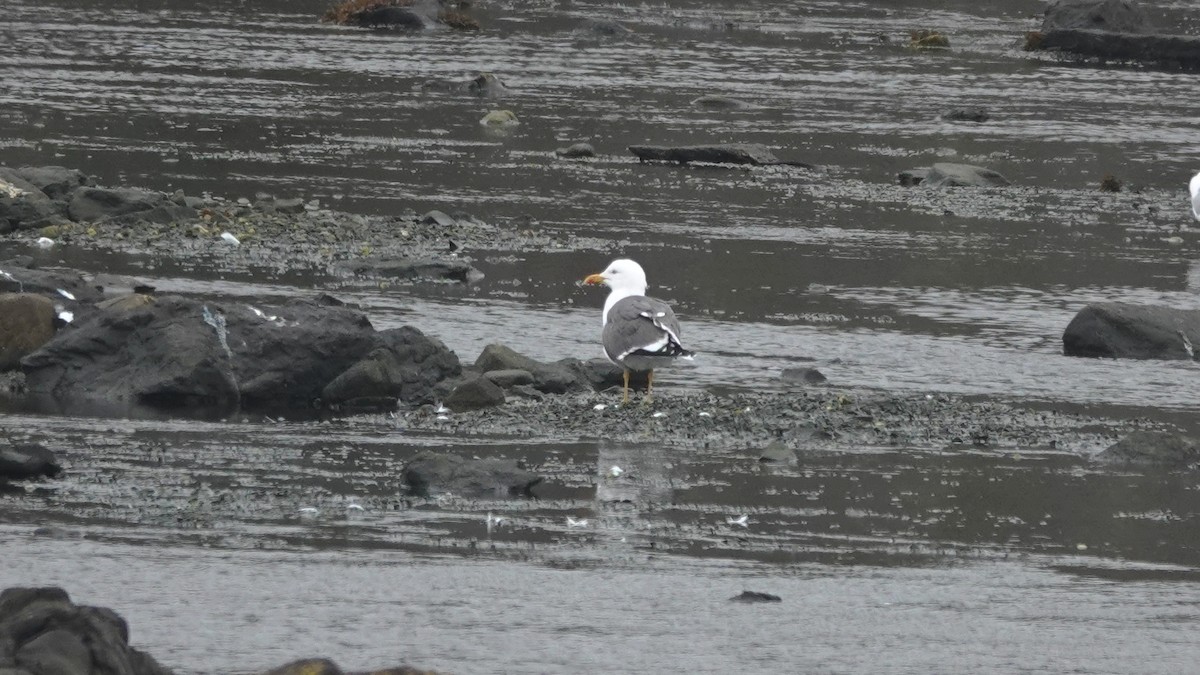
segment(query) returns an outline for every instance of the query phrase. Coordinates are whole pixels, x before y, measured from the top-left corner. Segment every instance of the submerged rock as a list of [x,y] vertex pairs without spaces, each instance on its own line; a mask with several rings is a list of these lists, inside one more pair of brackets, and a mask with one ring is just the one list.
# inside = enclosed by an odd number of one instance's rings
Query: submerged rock
[[781,380],[787,383],[805,385],[819,385],[827,382],[827,377],[815,368],[807,367],[799,367],[797,368],[786,368],[781,373]]
[[926,187],[940,188],[949,187],[1001,187],[1010,185],[1009,181],[1001,174],[990,169],[971,165],[952,163],[935,163],[929,170],[921,184]]
[[629,151],[644,162],[650,161],[682,163],[700,162],[719,164],[752,165],[769,165],[782,163],[768,147],[759,144],[743,143],[741,144],[725,144],[682,146],[629,146]]
[[6,443],[0,444],[0,484],[5,480],[24,480],[58,476],[63,471],[61,466],[52,452],[39,444]]
[[1200,446],[1193,440],[1172,432],[1148,431],[1134,431],[1100,453],[1096,458],[1104,462],[1148,465],[1172,468],[1189,468],[1200,464]]
[[0,591],[0,670],[15,675],[88,675],[94,673],[110,673],[116,675],[170,675],[170,671],[159,664],[149,655],[129,646],[129,627],[121,617],[110,609],[73,604],[65,590],[56,587],[36,588],[17,588]]
[[526,495],[544,478],[521,467],[517,460],[492,458],[466,460],[456,455],[423,450],[405,465],[404,481],[415,494],[425,496],[448,491],[463,496],[509,496]]
[[347,261],[335,265],[336,269],[356,276],[372,278],[384,278],[404,280],[444,280],[462,283],[475,283],[484,277],[483,273],[465,261],[454,259],[447,260],[370,257]]
[[517,116],[511,110],[496,110],[487,113],[480,121],[481,126],[496,128],[505,128],[517,126],[519,123]]
[[400,666],[384,669],[377,669],[366,672],[347,672],[340,669],[335,662],[328,659],[302,659],[284,665],[266,672],[261,675],[440,675],[434,671],[418,669],[408,666]]
[[753,105],[744,101],[726,96],[716,95],[705,95],[696,98],[690,101],[691,105],[695,107],[707,110],[746,110],[754,107]]
[[1168,359],[1195,360],[1195,344],[1200,344],[1200,311],[1123,303],[1092,303],[1080,310],[1067,326],[1062,337],[1064,354],[1068,356],[1149,359]]
[[573,144],[569,146],[556,149],[556,155],[560,157],[569,159],[586,158],[594,157],[596,153],[594,148],[591,144],[584,142]]
[[981,108],[977,109],[964,109],[960,108],[949,110],[941,114],[940,118],[946,121],[984,123],[990,119],[989,113],[985,110]]
[[743,591],[741,594],[729,599],[732,601],[748,603],[765,603],[782,602],[782,597],[767,593],[752,591]]

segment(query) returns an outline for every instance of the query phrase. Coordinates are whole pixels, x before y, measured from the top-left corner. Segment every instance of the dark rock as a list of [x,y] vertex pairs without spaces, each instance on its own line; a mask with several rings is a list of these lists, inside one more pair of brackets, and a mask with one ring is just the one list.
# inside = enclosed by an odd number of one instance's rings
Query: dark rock
[[[59,292],[60,289],[69,292],[79,303],[92,303],[102,299],[102,294],[81,273],[71,270],[34,268],[30,260],[14,259],[0,262],[0,292],[17,293],[34,293],[48,297],[56,303],[66,306],[74,302]],[[6,277],[3,273],[7,273],[11,278]]]
[[574,31],[578,35],[588,35],[598,37],[621,37],[631,34],[632,30],[615,20],[607,19],[585,19],[581,26]]
[[24,675],[87,675],[93,673],[110,673],[116,675],[170,675],[170,671],[162,667],[150,656],[130,647],[128,627],[122,618],[109,609],[75,605],[61,588],[9,588],[0,593],[0,672]]
[[356,13],[349,18],[345,24],[371,28],[416,29],[422,29],[432,25],[428,17],[411,9],[397,6],[388,5],[371,7]]
[[523,370],[532,374],[534,388],[544,393],[560,394],[572,391],[582,391],[588,389],[588,384],[580,376],[574,365],[575,360],[569,359],[554,363],[543,363],[523,355],[502,344],[491,344],[486,346],[474,364],[482,372],[505,370]]
[[431,210],[421,217],[418,222],[423,225],[434,224],[442,227],[449,228],[454,227],[457,223],[456,219],[439,210]]
[[1010,184],[1006,178],[997,172],[986,168],[969,165],[952,163],[936,163],[931,167],[921,185],[934,188],[955,187],[1002,187]]
[[[623,385],[623,369],[605,358],[598,357],[584,361],[573,360],[570,366],[575,373],[595,391],[602,391],[611,387]],[[633,373],[631,379],[631,386],[635,385],[635,377],[640,386],[645,384],[646,373]],[[565,359],[559,363],[567,362]]]
[[62,468],[51,451],[38,444],[24,444],[6,443],[0,440],[0,479],[17,480],[23,480],[57,476],[62,472]]
[[715,95],[705,95],[692,100],[690,103],[695,107],[708,110],[743,110],[755,107],[748,103],[731,97]]
[[1200,36],[1148,35],[1087,30],[1055,30],[1045,33],[1032,33],[1025,49],[1051,51],[1069,54],[1083,58],[1094,58],[1103,61],[1133,62],[1170,68],[1180,68],[1190,70],[1200,70]]
[[150,210],[170,202],[165,194],[136,188],[115,188],[83,187],[74,192],[69,203],[68,212],[71,219],[78,222],[91,222]]
[[1106,31],[1124,33],[1143,33],[1151,31],[1146,13],[1137,3],[1130,0],[1056,0],[1047,6],[1044,16],[1042,31],[1047,32],[1059,30],[1083,30]]
[[744,591],[739,595],[729,599],[732,601],[750,603],[782,602],[781,597],[771,594],[752,591]]
[[506,95],[509,91],[500,78],[490,73],[481,73],[467,84],[467,91],[474,95],[487,98],[498,98]]
[[382,344],[333,380],[321,391],[324,402],[332,404],[349,403],[353,405],[394,405],[397,400],[408,405],[434,402],[434,389],[441,382],[462,372],[458,357],[441,342],[426,336],[415,328],[407,326],[380,332],[378,336]]
[[532,385],[534,382],[534,377],[529,371],[518,369],[506,369],[504,370],[496,370],[485,372],[484,376],[498,386],[507,389],[515,386],[526,385]]
[[989,113],[983,109],[953,109],[942,113],[941,118],[942,120],[951,121],[982,123],[987,122],[990,118]]
[[[261,411],[310,409],[319,402],[326,386],[382,344],[380,334],[376,333],[366,315],[330,296],[323,295],[313,299],[296,299],[262,313],[276,316],[274,321],[261,317],[247,306],[236,307],[226,315],[234,371],[239,388],[243,410]],[[394,346],[400,347],[402,340],[397,339]]]
[[467,380],[458,385],[449,395],[444,402],[447,407],[456,412],[473,410],[501,405],[505,403],[505,395],[503,390],[497,385],[485,377],[476,377]]
[[81,187],[94,185],[92,180],[80,171],[57,166],[33,167],[28,166],[17,168],[16,173],[31,184],[35,186],[51,199],[59,200],[68,198],[72,192]]
[[30,395],[42,405],[61,409],[118,412],[144,410],[179,413],[223,415],[236,410],[240,396],[223,330],[209,324],[219,322],[220,310],[189,299],[168,296],[133,309],[107,309],[98,312],[73,330],[60,332],[54,339],[21,361]]
[[332,661],[328,659],[301,659],[273,669],[261,675],[345,675],[343,671]]
[[594,147],[588,143],[582,142],[573,144],[567,147],[559,148],[555,151],[557,156],[568,159],[583,158],[590,158],[596,155]]
[[815,368],[807,367],[798,367],[796,368],[785,368],[781,373],[781,380],[787,383],[805,385],[817,385],[827,383],[827,377]]
[[20,360],[46,343],[54,336],[56,311],[52,301],[42,296],[25,293],[19,294],[0,294],[0,371],[12,370],[19,366]]
[[474,283],[483,278],[483,273],[462,260],[435,260],[429,259],[421,260],[404,258],[394,259],[372,258],[362,258],[337,264],[337,269],[361,277],[413,280],[425,279],[432,280],[447,280],[462,283]]
[[786,446],[783,442],[776,440],[768,444],[760,454],[759,461],[769,463],[788,462],[796,458],[793,451]]
[[910,169],[900,172],[897,177],[899,185],[907,187],[915,186],[921,184],[927,176],[930,170],[928,167]]
[[459,456],[431,451],[423,451],[417,455],[405,466],[404,479],[406,483],[415,494],[424,496],[447,491],[463,496],[500,496],[529,494],[531,489],[543,480],[540,476],[522,468],[516,460],[492,458],[466,460]]
[[1063,353],[1068,356],[1145,359],[1166,359],[1195,360],[1194,345],[1200,344],[1200,310],[1189,310],[1158,306],[1118,303],[1092,303],[1080,310],[1067,326],[1063,335]]
[[34,229],[52,225],[59,225],[68,222],[64,216],[64,209],[62,205],[48,197],[35,185],[22,178],[17,172],[6,167],[0,166],[0,232],[7,232],[16,229]]
[[197,217],[197,210],[187,206],[179,205],[169,201],[165,201],[149,209],[135,211],[110,217],[103,221],[110,225],[125,226],[140,223],[167,224],[190,221]]
[[1149,465],[1171,468],[1183,468],[1194,467],[1200,463],[1200,446],[1194,441],[1175,433],[1151,431],[1135,431],[1126,436],[1097,455],[1097,460],[1114,463]]
[[652,161],[682,163],[699,162],[721,164],[750,165],[769,165],[782,163],[768,147],[758,144],[716,144],[718,145],[670,146],[629,146],[628,150],[644,162]]
[[279,213],[293,215],[305,212],[304,203],[304,199],[300,198],[292,198],[290,199],[275,199],[273,203],[275,211]]

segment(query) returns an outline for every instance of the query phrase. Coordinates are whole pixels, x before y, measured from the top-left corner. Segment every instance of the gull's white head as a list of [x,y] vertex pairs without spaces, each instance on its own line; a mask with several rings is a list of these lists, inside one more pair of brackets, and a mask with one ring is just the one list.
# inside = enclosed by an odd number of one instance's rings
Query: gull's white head
[[617,259],[612,262],[604,272],[590,275],[584,279],[584,284],[602,284],[609,287],[613,292],[624,296],[635,295],[644,295],[647,288],[647,282],[644,270],[639,264],[629,259]]
[[1196,173],[1191,179],[1189,185],[1193,214],[1196,219],[1200,221],[1200,173]]

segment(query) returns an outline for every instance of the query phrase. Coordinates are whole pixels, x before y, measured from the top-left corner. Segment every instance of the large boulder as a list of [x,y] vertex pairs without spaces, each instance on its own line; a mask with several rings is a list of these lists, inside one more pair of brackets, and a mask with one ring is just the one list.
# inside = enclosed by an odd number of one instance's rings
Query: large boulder
[[414,493],[421,496],[428,496],[441,492],[451,492],[457,495],[475,497],[491,496],[496,497],[529,494],[531,489],[543,480],[540,476],[521,467],[517,460],[497,458],[465,459],[456,455],[424,450],[406,464],[403,476],[405,482]]
[[56,310],[53,302],[46,297],[25,293],[0,293],[0,371],[12,370],[18,367],[22,358],[39,348],[54,337]]
[[150,656],[129,646],[129,628],[125,621],[113,611],[105,608],[75,605],[62,588],[44,588],[9,588],[0,593],[0,672],[16,675],[87,675],[95,673],[107,673],[115,675],[170,675],[170,671],[160,665]]
[[327,403],[377,407],[394,405],[397,400],[408,405],[433,402],[436,385],[446,379],[461,374],[461,365],[457,356],[440,341],[426,336],[414,327],[402,327],[380,332],[377,337],[382,343],[324,387],[321,398]]
[[1068,356],[1121,358],[1195,360],[1195,349],[1200,348],[1200,310],[1189,310],[1125,303],[1092,303],[1080,310],[1067,326],[1062,337],[1064,354]]
[[533,378],[532,387],[543,393],[559,394],[575,391],[586,391],[591,387],[576,359],[566,359],[553,363],[544,363],[521,354],[502,344],[495,343],[486,346],[474,364],[482,372],[521,370],[529,372]]
[[1119,464],[1133,464],[1155,466],[1167,468],[1189,468],[1200,464],[1200,446],[1194,441],[1175,433],[1156,431],[1136,431],[1129,434],[1097,455],[1100,461]]
[[225,415],[237,409],[239,394],[222,315],[217,307],[181,297],[166,296],[135,307],[120,305],[97,311],[75,329],[64,331],[21,362],[33,402],[55,410],[111,413],[153,411],[192,415]]
[[74,192],[68,206],[68,212],[71,219],[78,222],[90,222],[142,212],[147,212],[168,203],[168,197],[163,193],[137,188],[117,188],[85,187]]
[[26,166],[16,169],[17,175],[35,186],[49,198],[57,200],[65,199],[78,188],[93,185],[92,180],[79,170],[56,166],[50,166],[38,167]]
[[33,293],[48,297],[56,303],[71,306],[77,301],[81,303],[90,303],[98,301],[103,297],[102,291],[77,271],[57,268],[41,268],[35,267],[32,260],[26,257],[0,261],[0,293]]
[[1050,3],[1045,11],[1042,29],[1043,33],[1058,30],[1092,30],[1129,33],[1142,33],[1150,31],[1149,21],[1145,12],[1137,3],[1130,0],[1057,0]]
[[[242,406],[245,410],[271,411],[315,408],[321,401],[322,393],[328,384],[380,345],[380,338],[364,313],[327,295],[323,295],[314,300],[298,299],[260,314],[247,306],[234,307],[226,315],[234,375],[240,391]],[[343,395],[353,397],[344,390]]]
[[15,170],[0,166],[0,233],[8,232],[16,229],[28,229],[66,223],[63,206],[49,197],[36,186],[25,179]]
[[467,379],[456,386],[447,397],[444,403],[450,410],[461,412],[503,405],[506,399],[503,389],[486,377],[481,376]]
[[1009,181],[1001,174],[993,170],[977,166],[953,163],[935,163],[929,170],[920,184],[926,187],[940,188],[949,187],[1001,187],[1010,185]]

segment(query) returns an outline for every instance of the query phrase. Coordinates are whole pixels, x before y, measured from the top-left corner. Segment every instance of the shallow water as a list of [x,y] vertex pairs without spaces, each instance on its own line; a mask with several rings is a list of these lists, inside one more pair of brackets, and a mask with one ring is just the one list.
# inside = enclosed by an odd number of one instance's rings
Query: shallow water
[[[0,56],[0,162],[77,166],[107,183],[252,197],[256,191],[319,198],[332,209],[381,214],[436,208],[586,241],[580,250],[465,251],[487,276],[473,288],[415,284],[383,291],[273,264],[246,271],[65,248],[37,255],[81,269],[139,273],[164,291],[275,301],[321,288],[362,304],[378,328],[410,323],[442,338],[466,360],[497,339],[540,359],[595,355],[600,294],[577,283],[620,253],[647,264],[654,293],[677,304],[697,367],[663,374],[663,388],[778,389],[780,369],[815,364],[837,385],[903,392],[946,392],[1181,420],[1200,410],[1195,363],[1074,360],[1061,356],[1061,330],[1086,301],[1117,300],[1200,308],[1200,254],[1184,187],[1195,166],[1194,76],[1136,68],[1079,66],[1019,52],[1022,33],[1037,27],[1041,2],[778,3],[485,3],[481,34],[386,34],[318,24],[323,6],[281,3],[5,2]],[[6,415],[4,430],[45,443],[67,458],[69,480],[0,499],[1,584],[64,583],[77,599],[112,606],[129,619],[137,643],[184,673],[264,669],[310,650],[362,669],[402,660],[455,672],[719,671],[1132,673],[1186,671],[1196,660],[1196,484],[1188,477],[1096,471],[1066,455],[940,454],[930,447],[817,459],[770,472],[735,452],[672,453],[664,448],[458,439],[373,426],[221,424],[107,421]],[[542,501],[460,500],[407,504],[394,470],[417,449],[428,445],[529,459],[551,477]],[[820,168],[686,168],[637,164],[626,145],[753,141]],[[1012,189],[932,192],[895,186],[896,172],[939,160],[983,164],[1010,177]],[[499,74],[512,93],[494,102],[423,85],[472,78],[480,70]],[[916,54],[903,47],[910,28],[942,28],[954,46],[948,54]],[[1200,30],[1186,3],[1144,3],[1160,24]],[[575,32],[586,18],[618,18],[634,31],[615,40]],[[522,125],[507,133],[487,132],[477,121],[493,108],[513,109]],[[584,163],[555,160],[552,150],[578,140],[594,143],[601,157]],[[755,106],[737,111],[698,110],[690,101],[704,94],[735,96]],[[743,606],[724,602],[745,587],[784,595],[783,605]],[[953,107],[986,108],[992,120],[982,125],[943,122],[937,115]],[[506,513],[512,524],[488,536],[486,512]],[[1106,172],[1126,183],[1118,195],[1096,191]],[[600,476],[613,463],[630,471],[620,482]],[[566,528],[565,516],[590,518],[587,531]],[[749,514],[744,532],[724,519]],[[4,240],[0,258],[25,248]]]

